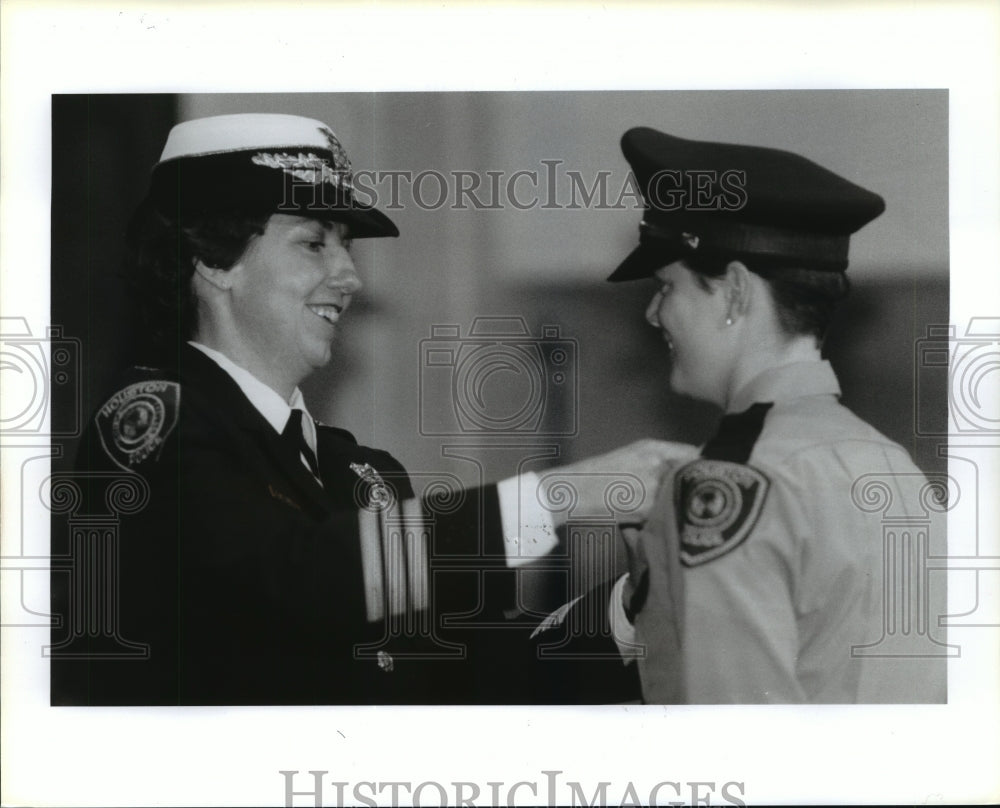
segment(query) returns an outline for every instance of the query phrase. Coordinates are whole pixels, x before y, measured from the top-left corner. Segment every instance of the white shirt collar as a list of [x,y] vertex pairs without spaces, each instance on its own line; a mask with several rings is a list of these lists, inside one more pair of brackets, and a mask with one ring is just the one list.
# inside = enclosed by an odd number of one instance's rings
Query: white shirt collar
[[317,450],[317,441],[315,423],[307,409],[300,389],[296,387],[289,401],[285,401],[281,395],[220,352],[195,341],[189,341],[190,345],[203,353],[211,359],[233,379],[250,402],[279,435],[286,425],[292,409],[301,409],[304,414],[302,421],[305,440],[315,454]]

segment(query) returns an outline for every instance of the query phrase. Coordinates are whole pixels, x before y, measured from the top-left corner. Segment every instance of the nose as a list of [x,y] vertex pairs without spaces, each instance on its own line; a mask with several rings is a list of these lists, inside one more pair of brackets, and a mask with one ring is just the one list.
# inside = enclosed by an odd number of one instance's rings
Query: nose
[[363,288],[363,284],[357,272],[350,254],[346,248],[338,245],[332,252],[329,262],[329,273],[327,282],[329,286],[336,288],[346,295],[352,295],[358,292]]
[[661,327],[661,323],[659,319],[659,309],[662,298],[662,292],[656,291],[646,309],[645,316],[646,321],[652,326],[657,328]]

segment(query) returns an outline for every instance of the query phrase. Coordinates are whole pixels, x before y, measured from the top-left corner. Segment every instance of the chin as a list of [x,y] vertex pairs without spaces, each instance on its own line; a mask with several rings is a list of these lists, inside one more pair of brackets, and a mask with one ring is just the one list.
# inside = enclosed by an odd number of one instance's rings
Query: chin
[[310,364],[312,372],[320,370],[329,364],[332,358],[332,352],[328,351],[324,355],[320,356],[314,357]]
[[313,346],[312,349],[305,353],[305,360],[311,372],[321,369],[327,365],[332,360],[332,347],[329,343],[322,347],[317,346]]
[[669,386],[672,392],[678,395],[698,401],[709,402],[713,402],[713,397],[704,391],[698,389],[698,386],[682,375],[678,375],[675,370],[671,375],[669,379]]
[[683,375],[679,373],[676,367],[673,367],[668,377],[668,386],[671,391],[672,392],[679,395],[689,395],[689,394],[684,382]]

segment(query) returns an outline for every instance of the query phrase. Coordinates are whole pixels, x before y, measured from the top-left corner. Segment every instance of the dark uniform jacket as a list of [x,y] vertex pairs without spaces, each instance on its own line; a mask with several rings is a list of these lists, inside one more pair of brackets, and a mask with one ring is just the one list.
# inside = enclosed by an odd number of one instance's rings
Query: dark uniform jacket
[[540,656],[523,623],[504,623],[516,606],[514,571],[506,568],[496,487],[440,493],[417,502],[405,471],[389,453],[358,445],[348,431],[317,425],[320,487],[294,449],[276,433],[227,373],[198,350],[185,346],[173,371],[134,368],[86,428],[72,484],[79,493],[79,505],[53,527],[53,552],[69,562],[52,575],[53,611],[63,622],[53,630],[52,704],[227,704],[476,703],[621,699],[616,689],[587,692],[578,684],[557,685],[550,665],[535,677],[528,672]]

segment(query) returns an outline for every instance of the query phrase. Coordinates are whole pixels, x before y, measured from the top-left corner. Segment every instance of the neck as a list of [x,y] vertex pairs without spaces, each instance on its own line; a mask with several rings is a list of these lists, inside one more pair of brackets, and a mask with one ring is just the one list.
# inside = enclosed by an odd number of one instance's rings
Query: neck
[[746,353],[743,361],[738,363],[728,386],[728,392],[725,403],[726,410],[735,394],[763,372],[797,362],[821,361],[821,350],[812,336],[797,336],[792,338],[774,343],[765,349],[751,347]]
[[192,340],[221,353],[280,395],[286,402],[290,401],[295,389],[302,380],[286,367],[274,368],[278,363],[269,363],[264,361],[255,353],[247,349],[242,341],[228,338],[224,330],[216,329],[208,326],[198,328]]

